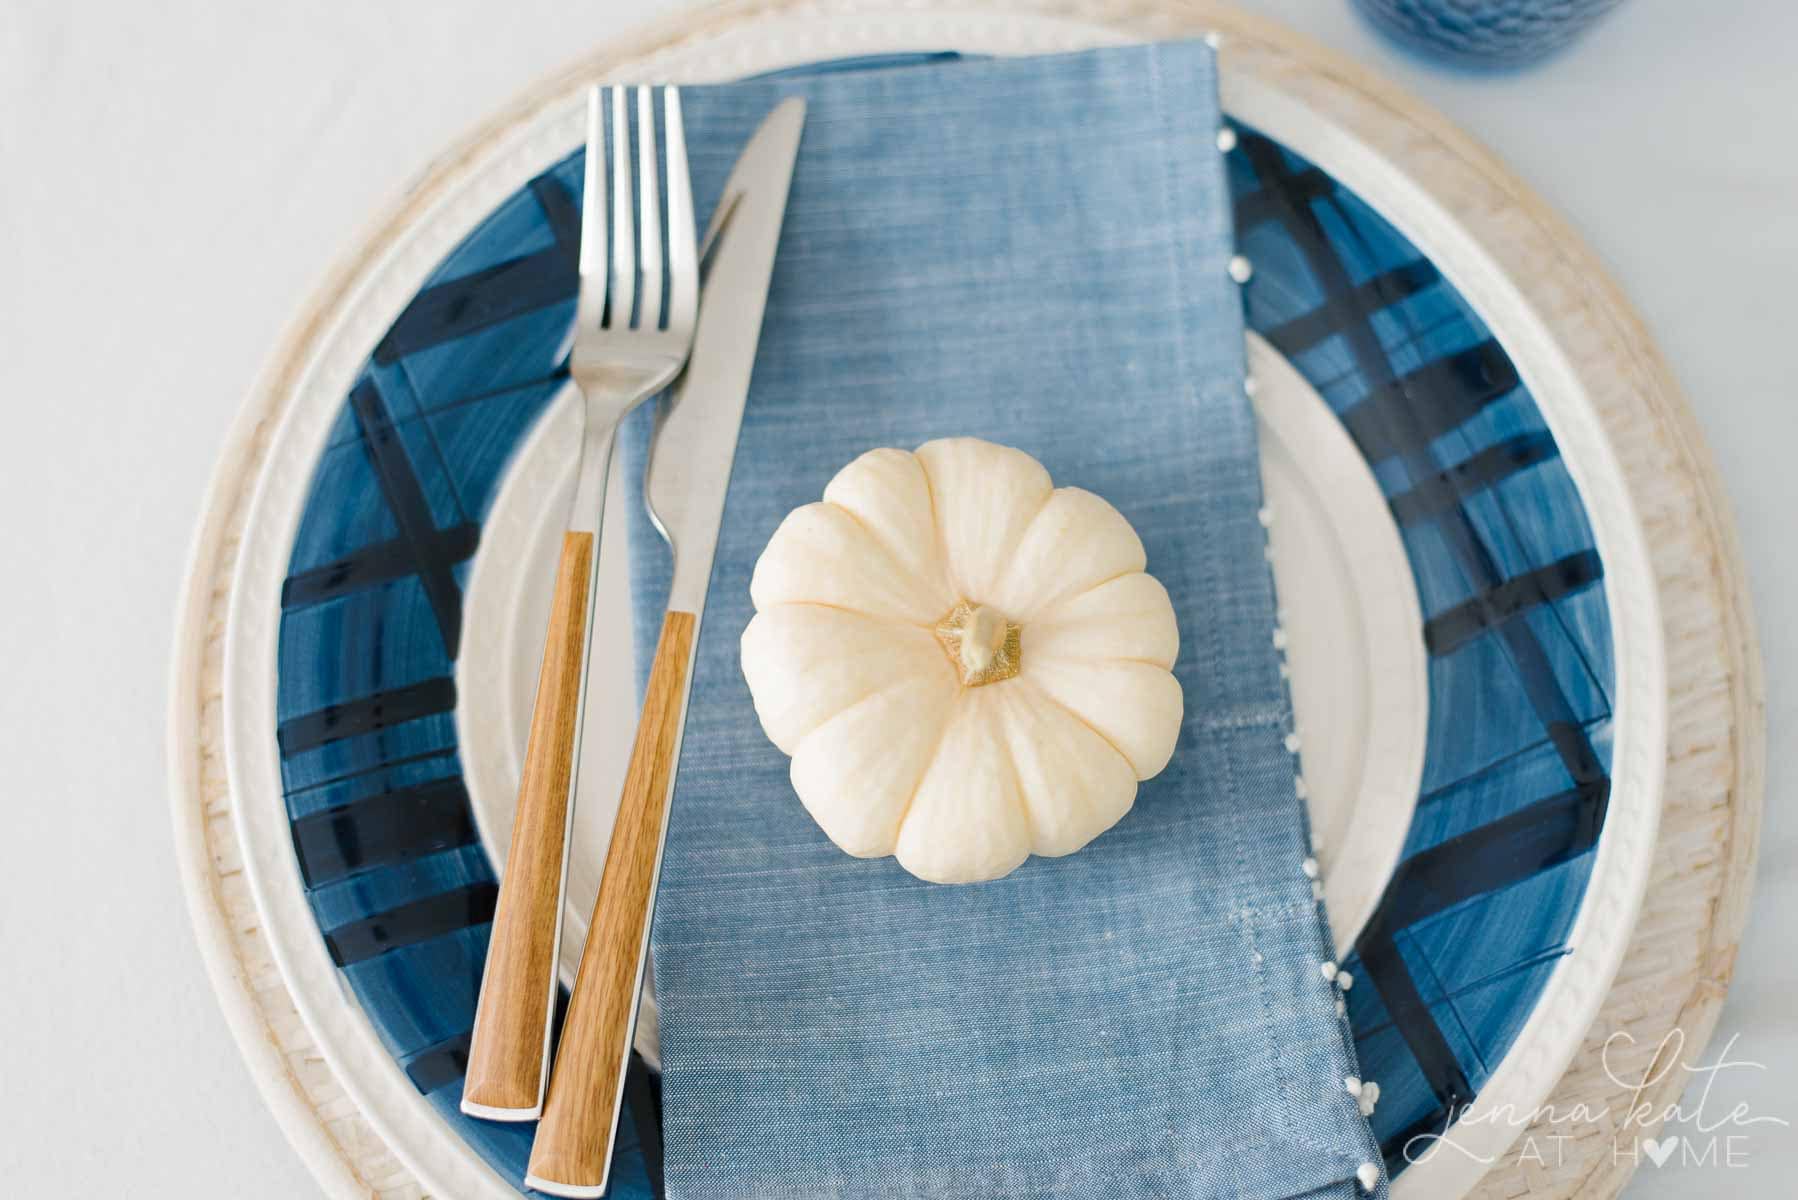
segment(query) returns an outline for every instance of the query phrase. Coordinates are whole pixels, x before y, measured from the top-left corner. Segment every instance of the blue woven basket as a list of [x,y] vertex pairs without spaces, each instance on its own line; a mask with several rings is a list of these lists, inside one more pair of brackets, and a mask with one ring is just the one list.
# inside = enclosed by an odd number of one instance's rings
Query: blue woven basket
[[1512,67],[1538,61],[1568,44],[1622,0],[1355,0],[1376,25],[1404,43],[1432,56],[1471,66]]

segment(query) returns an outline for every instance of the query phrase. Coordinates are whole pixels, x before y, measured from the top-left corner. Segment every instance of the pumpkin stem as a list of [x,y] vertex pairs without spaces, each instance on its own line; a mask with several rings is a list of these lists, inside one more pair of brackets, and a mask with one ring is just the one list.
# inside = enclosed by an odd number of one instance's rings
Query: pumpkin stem
[[936,635],[958,672],[964,686],[978,686],[1011,678],[1019,673],[1021,631],[1019,625],[1008,620],[997,609],[962,601],[936,626]]

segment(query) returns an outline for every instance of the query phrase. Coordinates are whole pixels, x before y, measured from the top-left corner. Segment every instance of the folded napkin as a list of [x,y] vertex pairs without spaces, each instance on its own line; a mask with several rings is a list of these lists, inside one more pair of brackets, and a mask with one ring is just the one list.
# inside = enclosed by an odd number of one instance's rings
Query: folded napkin
[[[1190,42],[1032,59],[931,62],[773,78],[685,93],[694,186],[703,211],[758,120],[784,95],[803,94],[810,104],[711,584],[653,934],[662,1051],[666,1189],[675,1198],[1354,1196],[1380,1155],[1346,1083],[1356,1070],[1331,980],[1328,929],[1302,866],[1309,849],[1275,633],[1275,602],[1266,561],[1254,417],[1244,394],[1243,339],[1211,50]],[[1056,481],[1102,494],[1132,521],[1179,615],[1186,721],[1174,759],[1117,826],[1068,859],[1034,859],[998,882],[956,887],[923,884],[891,861],[851,859],[826,840],[792,792],[787,758],[762,735],[737,658],[754,562],[781,519],[860,452],[964,433],[1019,447],[1041,460]],[[632,535],[641,662],[649,659],[669,572],[665,549],[641,520]],[[626,437],[634,470],[642,465],[642,421]]]

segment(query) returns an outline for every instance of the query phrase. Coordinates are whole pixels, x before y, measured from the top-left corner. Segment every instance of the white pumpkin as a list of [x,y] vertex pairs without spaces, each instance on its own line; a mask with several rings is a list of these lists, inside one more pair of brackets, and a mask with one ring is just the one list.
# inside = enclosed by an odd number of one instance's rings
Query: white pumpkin
[[1171,758],[1183,717],[1183,693],[1171,670],[1179,648],[1176,620],[1166,589],[1145,572],[1146,552],[1127,520],[1104,499],[1076,487],[1054,488],[1042,464],[1018,450],[967,437],[929,442],[915,451],[876,449],[851,462],[825,488],[824,499],[789,513],[758,560],[751,587],[756,614],[741,637],[741,662],[765,733],[791,760],[791,782],[807,810],[838,847],[861,858],[893,854],[908,871],[928,881],[954,883],[998,879],[1030,857],[1072,854],[1115,823],[1132,807],[1138,782],[1159,773]]

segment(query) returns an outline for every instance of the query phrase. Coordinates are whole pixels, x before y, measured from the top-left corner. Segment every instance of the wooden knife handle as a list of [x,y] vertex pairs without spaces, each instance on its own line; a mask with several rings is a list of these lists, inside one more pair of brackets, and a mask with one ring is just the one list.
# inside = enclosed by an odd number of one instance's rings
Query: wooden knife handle
[[536,1119],[542,1108],[549,1063],[549,1040],[554,1006],[580,693],[586,651],[595,537],[583,531],[564,534],[509,851],[503,873],[471,1041],[461,1109],[470,1115],[497,1120],[524,1121]]
[[605,1184],[629,1047],[627,1043],[638,999],[640,968],[671,784],[697,618],[692,612],[668,611],[662,626],[600,887],[557,1052],[546,1103],[529,1159],[527,1186],[562,1196],[596,1196]]

